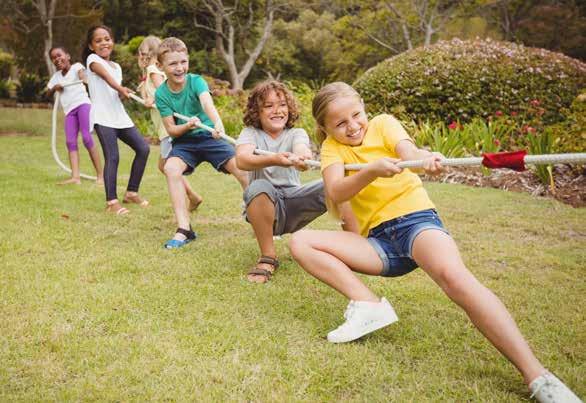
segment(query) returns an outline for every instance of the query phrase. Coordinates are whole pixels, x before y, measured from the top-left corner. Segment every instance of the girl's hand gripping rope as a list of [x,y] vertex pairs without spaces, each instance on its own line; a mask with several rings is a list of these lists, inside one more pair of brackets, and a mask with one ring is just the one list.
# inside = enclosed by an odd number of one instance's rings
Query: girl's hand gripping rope
[[388,157],[384,157],[377,160],[366,165],[365,169],[369,170],[378,177],[391,177],[402,172],[402,168],[398,167],[396,164],[400,160]]
[[134,94],[134,91],[126,87],[122,86],[118,89],[118,91],[120,99],[125,100],[129,98],[130,98],[130,94]]
[[440,153],[436,152],[432,152],[430,156],[423,160],[423,168],[426,174],[431,175],[437,175],[443,171],[443,168],[441,164],[441,160],[445,157]]

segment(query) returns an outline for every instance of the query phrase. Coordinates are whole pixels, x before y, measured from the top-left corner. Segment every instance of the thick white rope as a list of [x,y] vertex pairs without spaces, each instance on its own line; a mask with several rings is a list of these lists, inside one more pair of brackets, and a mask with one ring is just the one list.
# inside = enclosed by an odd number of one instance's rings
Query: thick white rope
[[[546,165],[559,163],[582,164],[586,163],[586,153],[573,153],[568,154],[525,155],[524,159],[524,164],[541,165]],[[483,157],[467,157],[465,158],[442,158],[440,162],[442,166],[478,166],[482,165]],[[425,160],[411,160],[409,161],[401,161],[395,164],[400,168],[423,168]],[[344,164],[345,170],[352,171],[360,170],[366,167],[367,164]],[[321,165],[319,161],[313,160],[307,160],[303,161],[309,166],[319,168]],[[224,133],[220,133],[221,138],[235,145],[237,141]],[[259,149],[255,149],[254,153],[258,155],[274,155],[275,153]],[[201,123],[197,123],[195,126],[211,132],[215,129]],[[185,121],[193,119],[178,113],[173,113],[174,116]],[[133,94],[129,94],[131,98],[144,105],[145,101],[141,98]]]
[[[230,143],[236,146],[236,140],[233,138],[225,134],[220,132],[220,137]],[[275,155],[276,153],[264,150],[259,149],[255,149],[254,153],[258,155]],[[211,127],[206,125],[200,122],[196,124],[196,126],[207,131],[212,132],[215,130]],[[313,160],[305,160],[304,162],[311,167],[320,167],[320,162]],[[173,113],[173,117],[174,116],[187,122],[192,119],[184,115],[177,113]],[[130,94],[131,98],[144,105],[145,101],[139,97],[134,94]]]
[[[70,174],[72,173],[71,169],[68,167],[61,161],[57,152],[56,138],[57,124],[57,117],[59,105],[60,92],[56,90],[55,94],[53,110],[52,115],[52,133],[51,144],[53,157],[56,162],[62,169]],[[64,88],[66,87],[84,83],[80,80],[76,80],[71,82],[62,84]],[[97,178],[93,176],[80,173],[80,177],[91,180],[96,180]]]

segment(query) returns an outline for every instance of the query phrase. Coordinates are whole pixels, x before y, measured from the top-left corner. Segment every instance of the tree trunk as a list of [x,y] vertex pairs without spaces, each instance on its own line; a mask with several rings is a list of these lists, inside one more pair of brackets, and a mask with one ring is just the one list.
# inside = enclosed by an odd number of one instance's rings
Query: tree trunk
[[33,5],[38,11],[42,26],[45,31],[44,40],[44,58],[49,76],[51,76],[56,70],[51,60],[49,53],[50,50],[53,45],[53,22],[55,15],[55,11],[57,3],[57,0],[49,0],[48,8],[47,5],[46,0],[33,1]]
[[[234,90],[242,90],[244,83],[256,61],[260,55],[265,45],[271,34],[274,15],[274,10],[272,4],[272,0],[267,0],[265,18],[262,36],[258,41],[254,49],[249,56],[239,72],[236,62],[235,47],[235,30],[234,25],[226,9],[221,1],[212,3],[205,3],[209,12],[213,13],[215,22],[215,30],[216,50],[218,51],[228,68],[231,83]],[[226,34],[224,27],[224,22],[227,26],[228,31]],[[202,28],[211,29],[202,25],[195,24]]]

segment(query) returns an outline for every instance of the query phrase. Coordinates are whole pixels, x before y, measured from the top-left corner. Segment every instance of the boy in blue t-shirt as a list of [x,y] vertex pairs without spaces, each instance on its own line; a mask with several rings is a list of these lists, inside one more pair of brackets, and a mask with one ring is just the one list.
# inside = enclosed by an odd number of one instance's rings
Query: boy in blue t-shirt
[[[236,167],[234,147],[219,139],[219,133],[224,131],[221,119],[215,107],[206,82],[200,75],[188,74],[188,53],[186,45],[179,39],[171,37],[163,40],[158,49],[158,61],[168,78],[155,92],[155,101],[168,134],[173,138],[172,149],[164,167],[171,199],[178,224],[177,230],[173,238],[163,245],[168,249],[181,247],[196,238],[190,224],[185,191],[182,181],[182,175],[190,174],[201,162],[206,161],[213,165],[216,170],[234,175],[244,190],[248,185],[248,175]],[[213,134],[196,126],[200,122],[215,129]],[[193,118],[186,122],[173,117],[174,112]]]

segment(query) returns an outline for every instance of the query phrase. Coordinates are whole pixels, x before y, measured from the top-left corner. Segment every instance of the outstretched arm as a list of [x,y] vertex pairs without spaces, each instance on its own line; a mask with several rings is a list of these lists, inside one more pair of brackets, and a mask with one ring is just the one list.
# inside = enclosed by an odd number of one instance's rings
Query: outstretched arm
[[195,117],[191,119],[187,122],[183,124],[177,125],[175,123],[174,116],[168,116],[166,117],[162,117],[163,124],[167,132],[171,137],[175,138],[179,137],[183,135],[189,131],[197,127],[197,125],[201,121]]
[[257,155],[253,153],[256,148],[255,144],[241,144],[236,147],[236,163],[239,169],[249,171],[260,169],[271,166],[277,166],[288,167],[294,164],[289,158],[290,153],[276,153],[273,155]]
[[324,181],[326,192],[334,203],[341,203],[349,200],[361,191],[365,187],[379,177],[390,177],[403,171],[394,164],[399,161],[390,157],[385,157],[365,165],[367,166],[353,175],[345,176],[344,167],[343,163],[334,163],[323,170],[322,174]]
[[443,157],[440,153],[435,153],[419,148],[410,140],[400,140],[395,147],[395,151],[402,161],[413,160],[425,160],[423,168],[426,173],[432,175],[438,174],[442,169],[440,161]]
[[123,99],[128,98],[130,93],[134,92],[128,88],[121,85],[117,83],[115,79],[110,75],[104,66],[96,62],[92,62],[89,67],[90,70],[95,73],[99,76],[112,88],[118,92]]
[[204,92],[199,95],[199,99],[206,114],[211,120],[214,124],[215,132],[211,132],[214,138],[220,138],[219,133],[225,133],[223,123],[217,110],[215,106],[212,98],[210,92]]

